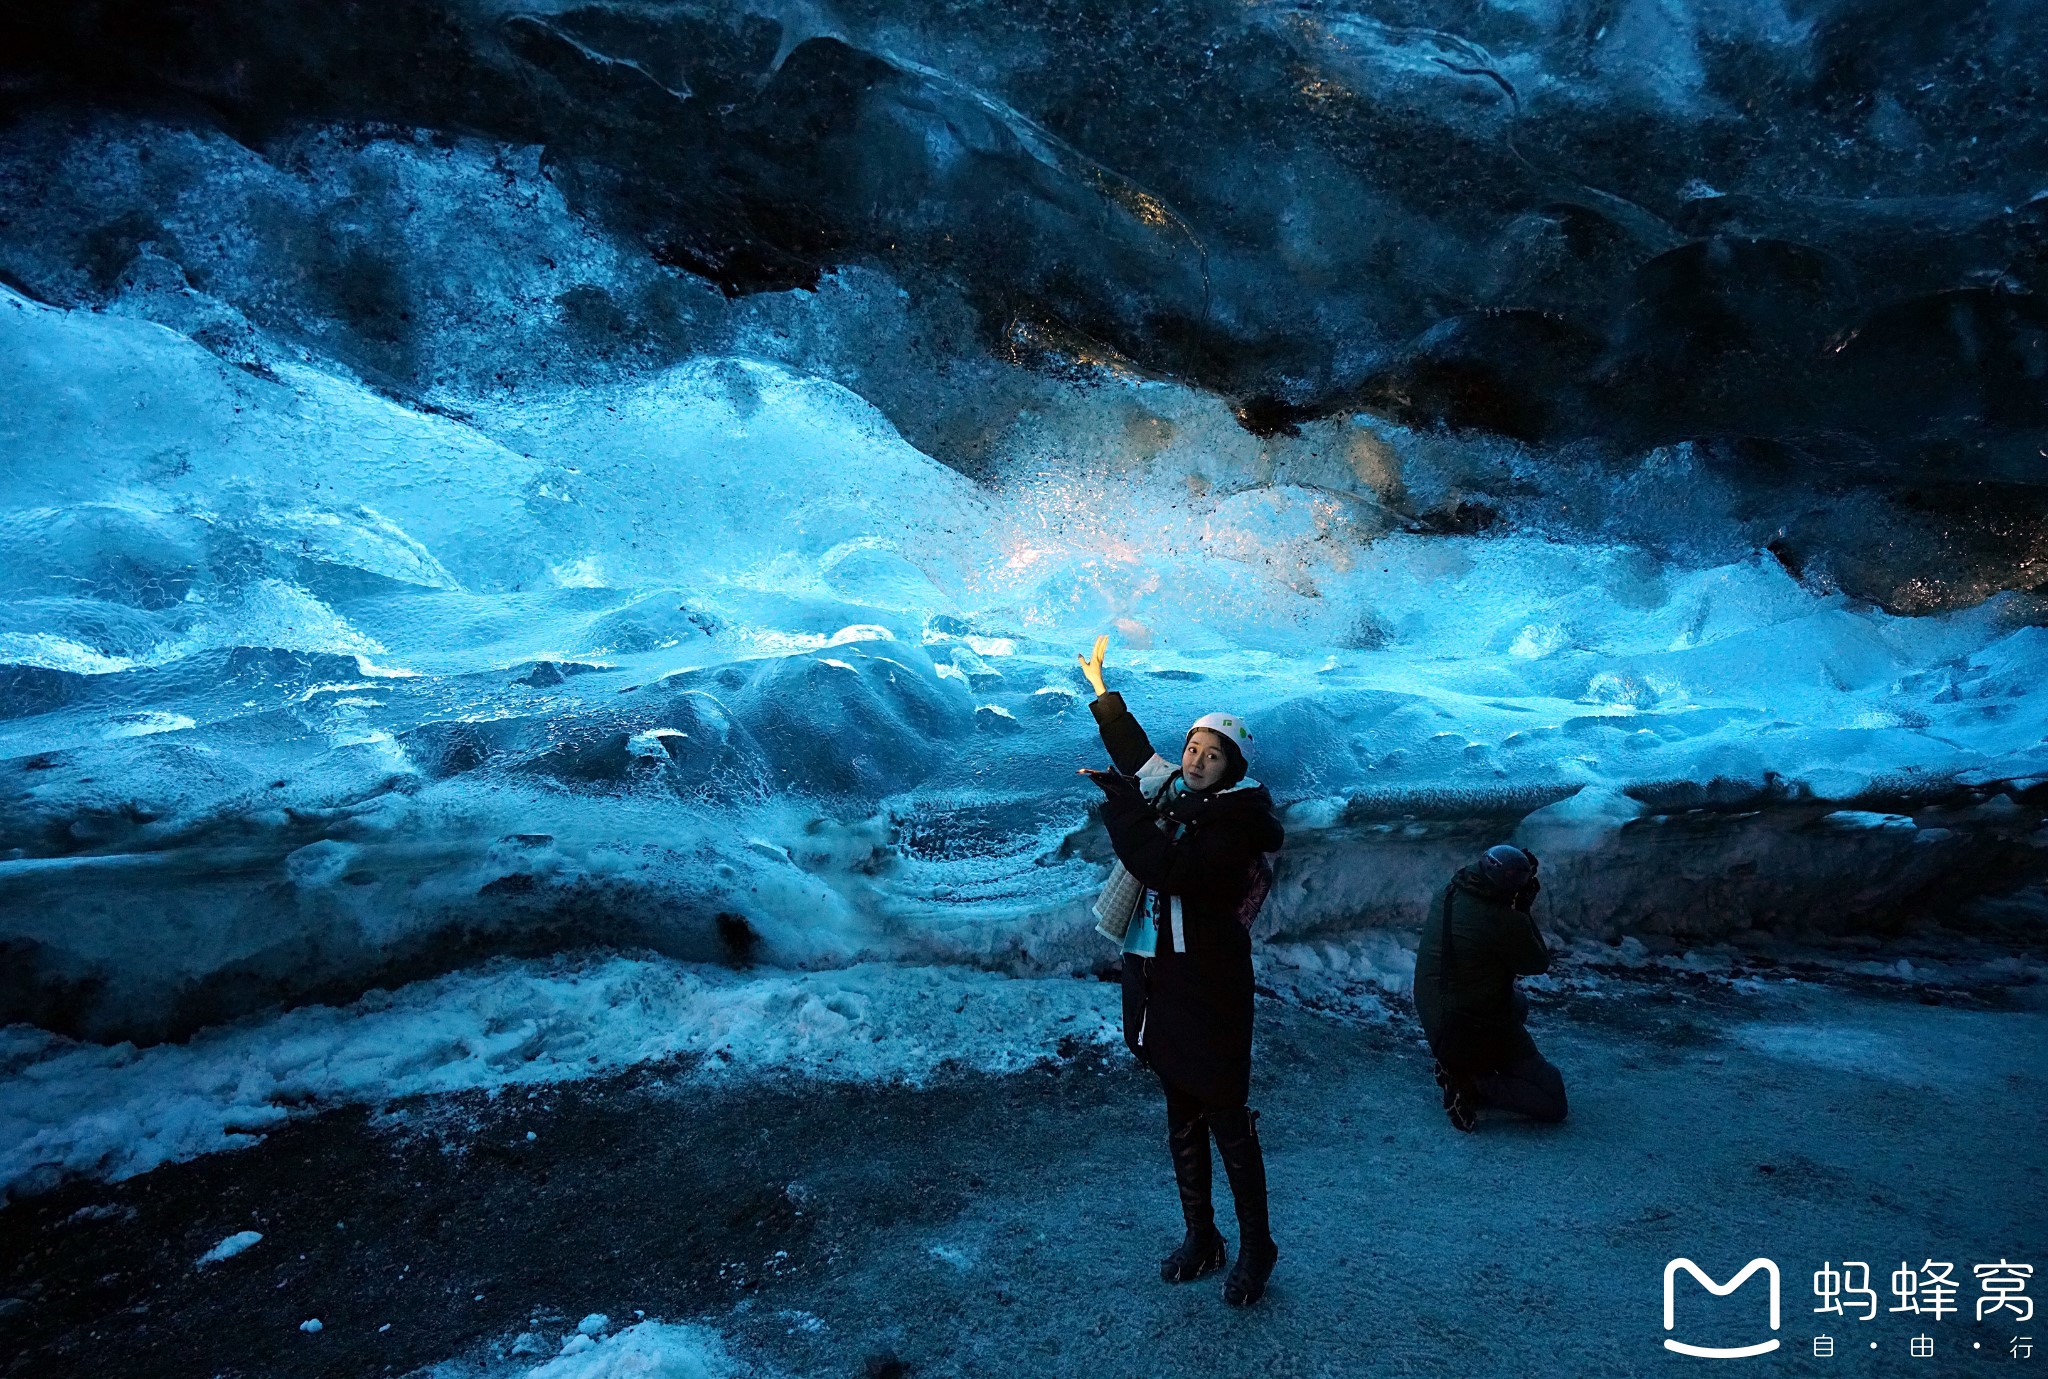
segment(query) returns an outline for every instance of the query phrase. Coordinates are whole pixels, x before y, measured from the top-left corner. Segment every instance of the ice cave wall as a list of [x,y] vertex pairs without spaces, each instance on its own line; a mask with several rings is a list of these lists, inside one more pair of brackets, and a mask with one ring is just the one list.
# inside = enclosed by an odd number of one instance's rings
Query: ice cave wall
[[1686,4],[814,6],[408,4],[357,6],[90,4],[0,19],[0,941],[0,1018],[140,1038],[504,954],[613,943],[708,959],[814,965],[873,958],[1083,971],[1103,957],[1084,915],[1106,854],[1070,772],[1097,757],[1072,652],[1112,631],[1114,673],[1158,738],[1219,702],[1248,713],[1291,831],[1268,937],[1412,923],[1443,870],[1482,842],[1518,835],[1546,856],[1551,920],[1570,933],[1883,928],[2040,880],[2048,761],[2042,609],[2048,386],[2037,8]]

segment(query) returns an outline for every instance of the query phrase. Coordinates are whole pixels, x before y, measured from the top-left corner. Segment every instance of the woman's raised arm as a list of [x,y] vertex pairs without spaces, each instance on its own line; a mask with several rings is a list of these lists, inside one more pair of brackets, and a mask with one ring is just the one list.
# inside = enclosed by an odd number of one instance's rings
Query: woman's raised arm
[[1091,654],[1078,657],[1082,670],[1098,693],[1090,707],[1099,727],[1103,742],[1119,772],[1135,776],[1155,755],[1154,749],[1141,725],[1129,711],[1120,694],[1107,690],[1102,673],[1108,638],[1104,635],[1096,640]]
[[1082,670],[1098,696],[1107,693],[1102,671],[1108,642],[1107,635],[1097,637],[1090,655],[1076,655]]

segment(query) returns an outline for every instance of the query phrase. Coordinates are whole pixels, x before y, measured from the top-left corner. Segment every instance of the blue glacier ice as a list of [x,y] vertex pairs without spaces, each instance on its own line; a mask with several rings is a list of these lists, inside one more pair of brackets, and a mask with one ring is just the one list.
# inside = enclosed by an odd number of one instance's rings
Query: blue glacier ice
[[[1107,855],[1072,770],[1100,758],[1073,652],[1109,631],[1112,676],[1158,736],[1219,705],[1254,723],[1257,773],[1286,805],[1292,842],[1264,929],[1274,939],[1414,923],[1432,875],[1480,837],[1517,831],[1552,860],[1560,928],[1600,936],[1643,925],[1710,934],[1824,907],[1835,925],[1879,920],[1935,887],[1959,895],[2023,881],[2040,853],[2008,796],[1956,790],[2048,778],[2047,636],[2007,594],[1957,612],[1906,618],[1801,582],[1744,538],[1728,491],[1682,445],[1646,453],[1606,493],[1608,534],[1546,532],[1543,505],[1578,496],[1522,448],[1342,419],[1276,441],[1249,437],[1216,399],[1138,378],[1078,393],[1019,442],[1000,479],[978,483],[912,448],[875,409],[833,381],[746,356],[696,359],[643,380],[411,409],[313,361],[239,370],[159,324],[6,297],[0,301],[9,465],[4,496],[5,940],[20,960],[11,1013],[106,1034],[170,1033],[277,1001],[340,995],[490,955],[620,944],[708,962],[732,956],[799,969],[882,959],[1056,973],[1100,961],[1085,912]],[[1511,528],[1461,535],[1405,531],[1384,491],[1452,488],[1475,466],[1532,476]],[[1884,799],[1927,826],[1842,831],[1844,812]]]
[[1743,935],[1872,939],[1999,904],[2036,915],[2048,864],[2048,137],[2034,88],[2048,9],[2000,0],[1938,22],[1910,5],[1744,1],[1057,1],[1007,10],[895,0],[833,5],[402,0],[365,25],[348,8],[107,0],[0,19],[0,1186],[129,1173],[258,1136],[304,1106],[588,1076],[665,1058],[859,1081],[1016,1067],[1115,1037],[1087,981],[1113,963],[1087,913],[1111,855],[1075,769],[1102,761],[1076,654],[1107,634],[1110,678],[1161,744],[1207,710],[1242,712],[1290,838],[1255,937],[1268,989],[1402,992],[1426,899],[1454,864],[1507,837],[1543,855],[1546,924],[1616,959]]

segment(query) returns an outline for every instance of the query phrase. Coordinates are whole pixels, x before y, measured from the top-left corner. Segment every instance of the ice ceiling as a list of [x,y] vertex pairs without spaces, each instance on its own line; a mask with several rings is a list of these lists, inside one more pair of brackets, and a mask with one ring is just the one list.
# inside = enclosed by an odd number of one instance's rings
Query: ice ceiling
[[1269,934],[1411,924],[1451,860],[1512,833],[1544,851],[1553,921],[1570,932],[1880,926],[2047,873],[2048,158],[2038,5],[1612,0],[1415,4],[177,4],[136,0],[0,18],[0,1017],[95,1035],[163,1036],[277,1002],[337,996],[499,955],[608,944],[794,968],[874,959],[1055,972],[1102,957],[1083,914],[1106,854],[1072,770],[1100,759],[1072,654],[1111,632],[1111,675],[1158,738],[1219,706],[1246,713],[1291,834]]

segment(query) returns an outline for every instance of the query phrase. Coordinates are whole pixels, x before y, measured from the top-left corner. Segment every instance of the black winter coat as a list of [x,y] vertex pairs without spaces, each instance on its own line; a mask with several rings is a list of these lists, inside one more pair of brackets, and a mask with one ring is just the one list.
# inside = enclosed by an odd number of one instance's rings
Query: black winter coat
[[[1461,1070],[1490,1071],[1516,1043],[1527,1006],[1515,990],[1515,977],[1545,972],[1551,956],[1532,916],[1487,884],[1474,867],[1460,869],[1449,888],[1437,895],[1421,933],[1415,967],[1414,1003],[1425,1034],[1440,1061]],[[1446,903],[1451,913],[1451,961],[1446,972],[1443,956]]]
[[[1159,826],[1155,806],[1133,791],[1106,799],[1103,817],[1119,860],[1141,884],[1158,896],[1154,913],[1158,940],[1152,959],[1126,953],[1123,968],[1124,1034],[1133,1052],[1171,1084],[1211,1107],[1225,1109],[1246,1105],[1249,1094],[1254,989],[1249,930],[1237,918],[1262,854],[1278,851],[1284,838],[1267,789],[1254,785],[1179,797],[1172,816],[1184,825],[1172,839]],[[1118,693],[1110,691],[1091,704],[1111,759],[1123,774],[1135,774],[1156,752]],[[1174,952],[1168,897],[1180,897],[1185,952]]]

